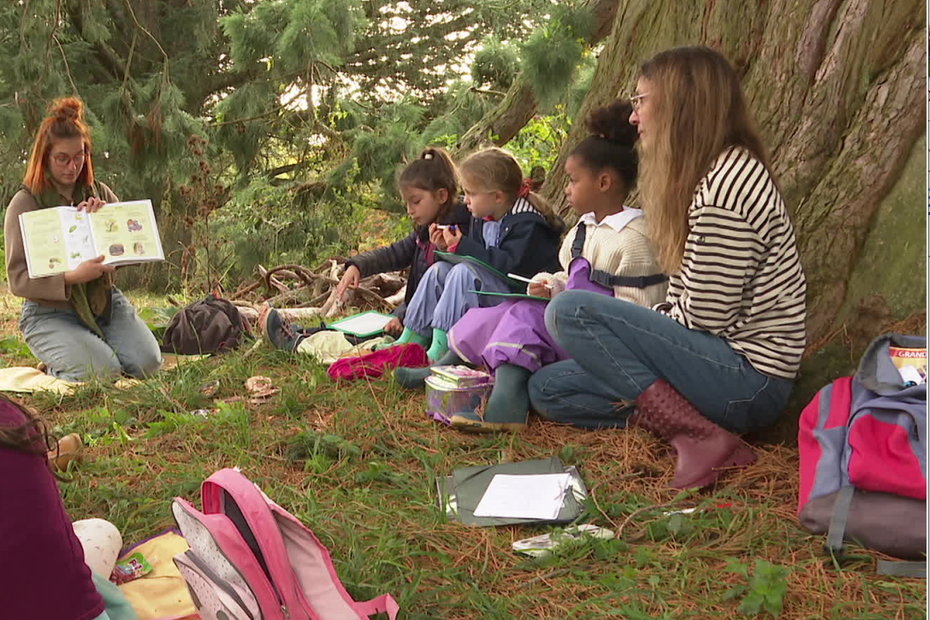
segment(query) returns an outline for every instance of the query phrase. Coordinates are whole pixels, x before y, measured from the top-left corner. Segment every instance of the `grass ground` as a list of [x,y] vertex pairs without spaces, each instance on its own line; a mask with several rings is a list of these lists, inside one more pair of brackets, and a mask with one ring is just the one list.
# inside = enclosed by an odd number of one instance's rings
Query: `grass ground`
[[[242,351],[219,358],[185,363],[129,390],[89,385],[65,397],[35,395],[22,399],[55,423],[57,434],[80,432],[93,457],[60,486],[67,510],[74,519],[100,516],[117,524],[129,544],[173,525],[169,504],[175,495],[196,501],[201,480],[219,468],[236,466],[312,529],[329,548],[342,581],[357,600],[392,592],[407,620],[446,619],[744,618],[777,616],[786,619],[914,619],[926,616],[926,583],[921,580],[881,577],[874,573],[875,552],[852,548],[853,559],[838,567],[821,555],[823,538],[803,531],[794,516],[797,493],[797,453],[783,446],[760,447],[757,465],[726,477],[714,492],[682,497],[664,489],[674,460],[665,447],[640,431],[586,432],[533,420],[526,432],[511,436],[471,436],[450,431],[425,419],[422,396],[404,392],[387,379],[334,386],[318,363],[261,347],[249,354]],[[584,521],[621,531],[617,541],[577,543],[545,561],[524,560],[510,552],[511,542],[547,531],[536,527],[467,528],[447,521],[436,506],[435,480],[457,467],[551,456],[579,467],[591,494]],[[17,340],[18,302],[5,292],[0,298],[0,355],[5,366],[35,364]],[[245,395],[244,380],[256,374],[270,376],[282,392],[263,405],[242,401],[218,405],[216,400]],[[662,512],[690,506],[709,508],[689,516],[662,516]],[[164,305],[162,299],[133,297],[136,304]],[[217,410],[205,419],[188,412],[203,408]],[[204,395],[204,385],[217,386],[211,399]]]

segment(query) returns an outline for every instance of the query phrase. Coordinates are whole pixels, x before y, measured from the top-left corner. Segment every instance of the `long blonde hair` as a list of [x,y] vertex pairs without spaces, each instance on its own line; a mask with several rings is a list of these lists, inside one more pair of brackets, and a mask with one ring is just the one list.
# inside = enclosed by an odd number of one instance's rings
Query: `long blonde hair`
[[746,106],[737,75],[728,61],[720,54],[706,47],[677,47],[659,53],[641,66],[641,77],[649,81],[649,105],[654,118],[651,143],[646,148],[640,143],[642,169],[639,182],[649,231],[659,264],[668,274],[677,272],[682,261],[688,232],[688,211],[698,184],[709,171],[715,159],[728,147],[737,146],[746,148],[771,172],[768,156]]
[[[477,190],[490,192],[503,191],[511,204],[517,201],[525,182],[524,176],[518,162],[510,153],[502,149],[494,147],[478,151],[467,158],[459,165],[459,175],[463,184]],[[526,196],[526,200],[541,213],[551,227],[561,231],[562,223],[549,204],[540,195],[530,191]]]

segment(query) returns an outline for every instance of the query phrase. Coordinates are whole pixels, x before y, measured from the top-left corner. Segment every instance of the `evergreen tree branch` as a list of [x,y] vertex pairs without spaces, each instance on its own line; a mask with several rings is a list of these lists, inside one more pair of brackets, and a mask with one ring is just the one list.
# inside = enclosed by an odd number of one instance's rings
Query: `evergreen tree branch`
[[499,91],[490,89],[482,89],[477,87],[473,87],[469,89],[473,92],[480,94],[486,94],[493,95],[501,97],[505,97],[507,93]]
[[54,23],[48,37],[46,44],[45,57],[47,63],[50,56],[52,41],[56,38],[56,34],[59,24],[61,21],[61,0],[56,0],[55,16]]
[[[359,64],[363,66],[370,61],[379,59],[387,54],[388,49],[402,46],[411,53],[419,44],[410,44],[411,39],[415,34],[407,30],[401,33],[380,37],[366,38],[365,40],[373,43],[368,48],[358,49],[350,53],[351,62]],[[453,33],[467,30],[468,25],[473,25],[474,18],[469,15],[460,15],[454,19],[444,23],[431,26],[422,41],[424,47],[435,48],[435,41],[428,41],[428,39],[437,39]],[[452,47],[459,49],[458,41]]]
[[250,117],[245,118],[233,119],[226,121],[215,122],[210,124],[211,127],[218,127],[233,124],[244,123],[262,119],[276,114],[290,105],[300,96],[306,93],[306,89],[301,89],[289,100],[263,113]]
[[144,32],[155,44],[163,55],[164,61],[163,73],[165,82],[170,83],[169,76],[169,59],[168,55],[156,37],[139,22],[131,5],[130,0],[125,0],[125,3],[129,11],[129,13],[136,27]]
[[125,92],[128,82],[137,39],[137,31],[134,30],[129,52],[127,59],[121,90]]
[[89,47],[94,50],[94,54],[100,63],[109,73],[108,77],[112,79],[118,79],[124,75],[126,70],[125,66],[120,59],[118,54],[108,45],[104,41],[89,42],[84,35],[85,30],[83,17],[78,6],[72,5],[70,10],[68,11],[69,17],[77,32]]
[[271,169],[264,173],[270,180],[283,174],[290,173],[305,167],[307,165],[306,161],[298,161],[300,162],[281,166]]
[[79,92],[73,78],[68,61],[67,57],[59,40],[55,35],[54,40],[58,47],[60,51],[64,65],[66,74],[71,85],[73,94],[75,95],[79,95]]

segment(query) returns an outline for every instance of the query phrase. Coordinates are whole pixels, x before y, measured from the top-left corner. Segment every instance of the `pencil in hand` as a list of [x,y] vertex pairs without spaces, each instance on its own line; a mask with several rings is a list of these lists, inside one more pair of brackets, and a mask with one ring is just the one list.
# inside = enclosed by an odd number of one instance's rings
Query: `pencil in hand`
[[546,288],[551,290],[551,285],[547,283],[535,280],[511,273],[508,273],[507,276],[511,279],[529,284],[540,284]]

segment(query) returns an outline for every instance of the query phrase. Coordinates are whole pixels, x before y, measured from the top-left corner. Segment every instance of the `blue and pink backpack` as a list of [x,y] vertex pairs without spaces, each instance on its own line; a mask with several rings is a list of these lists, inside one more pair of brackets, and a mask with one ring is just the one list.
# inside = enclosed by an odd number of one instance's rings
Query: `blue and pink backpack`
[[399,609],[391,595],[383,595],[366,602],[354,602],[339,580],[328,551],[300,521],[271,500],[255,485],[234,469],[223,469],[208,477],[201,486],[202,512],[180,497],[173,501],[172,510],[179,527],[191,549],[174,558],[202,620],[364,620],[372,614],[385,613],[394,620]]
[[[800,480],[798,515],[803,526],[815,533],[827,533],[826,549],[838,556],[842,554],[844,539],[852,539],[889,555],[910,560],[925,560],[927,479],[926,338],[889,334],[876,339],[865,353],[855,376],[840,378],[822,389],[802,412],[799,422]],[[924,577],[926,569],[925,562],[880,562],[877,569],[881,573]]]

